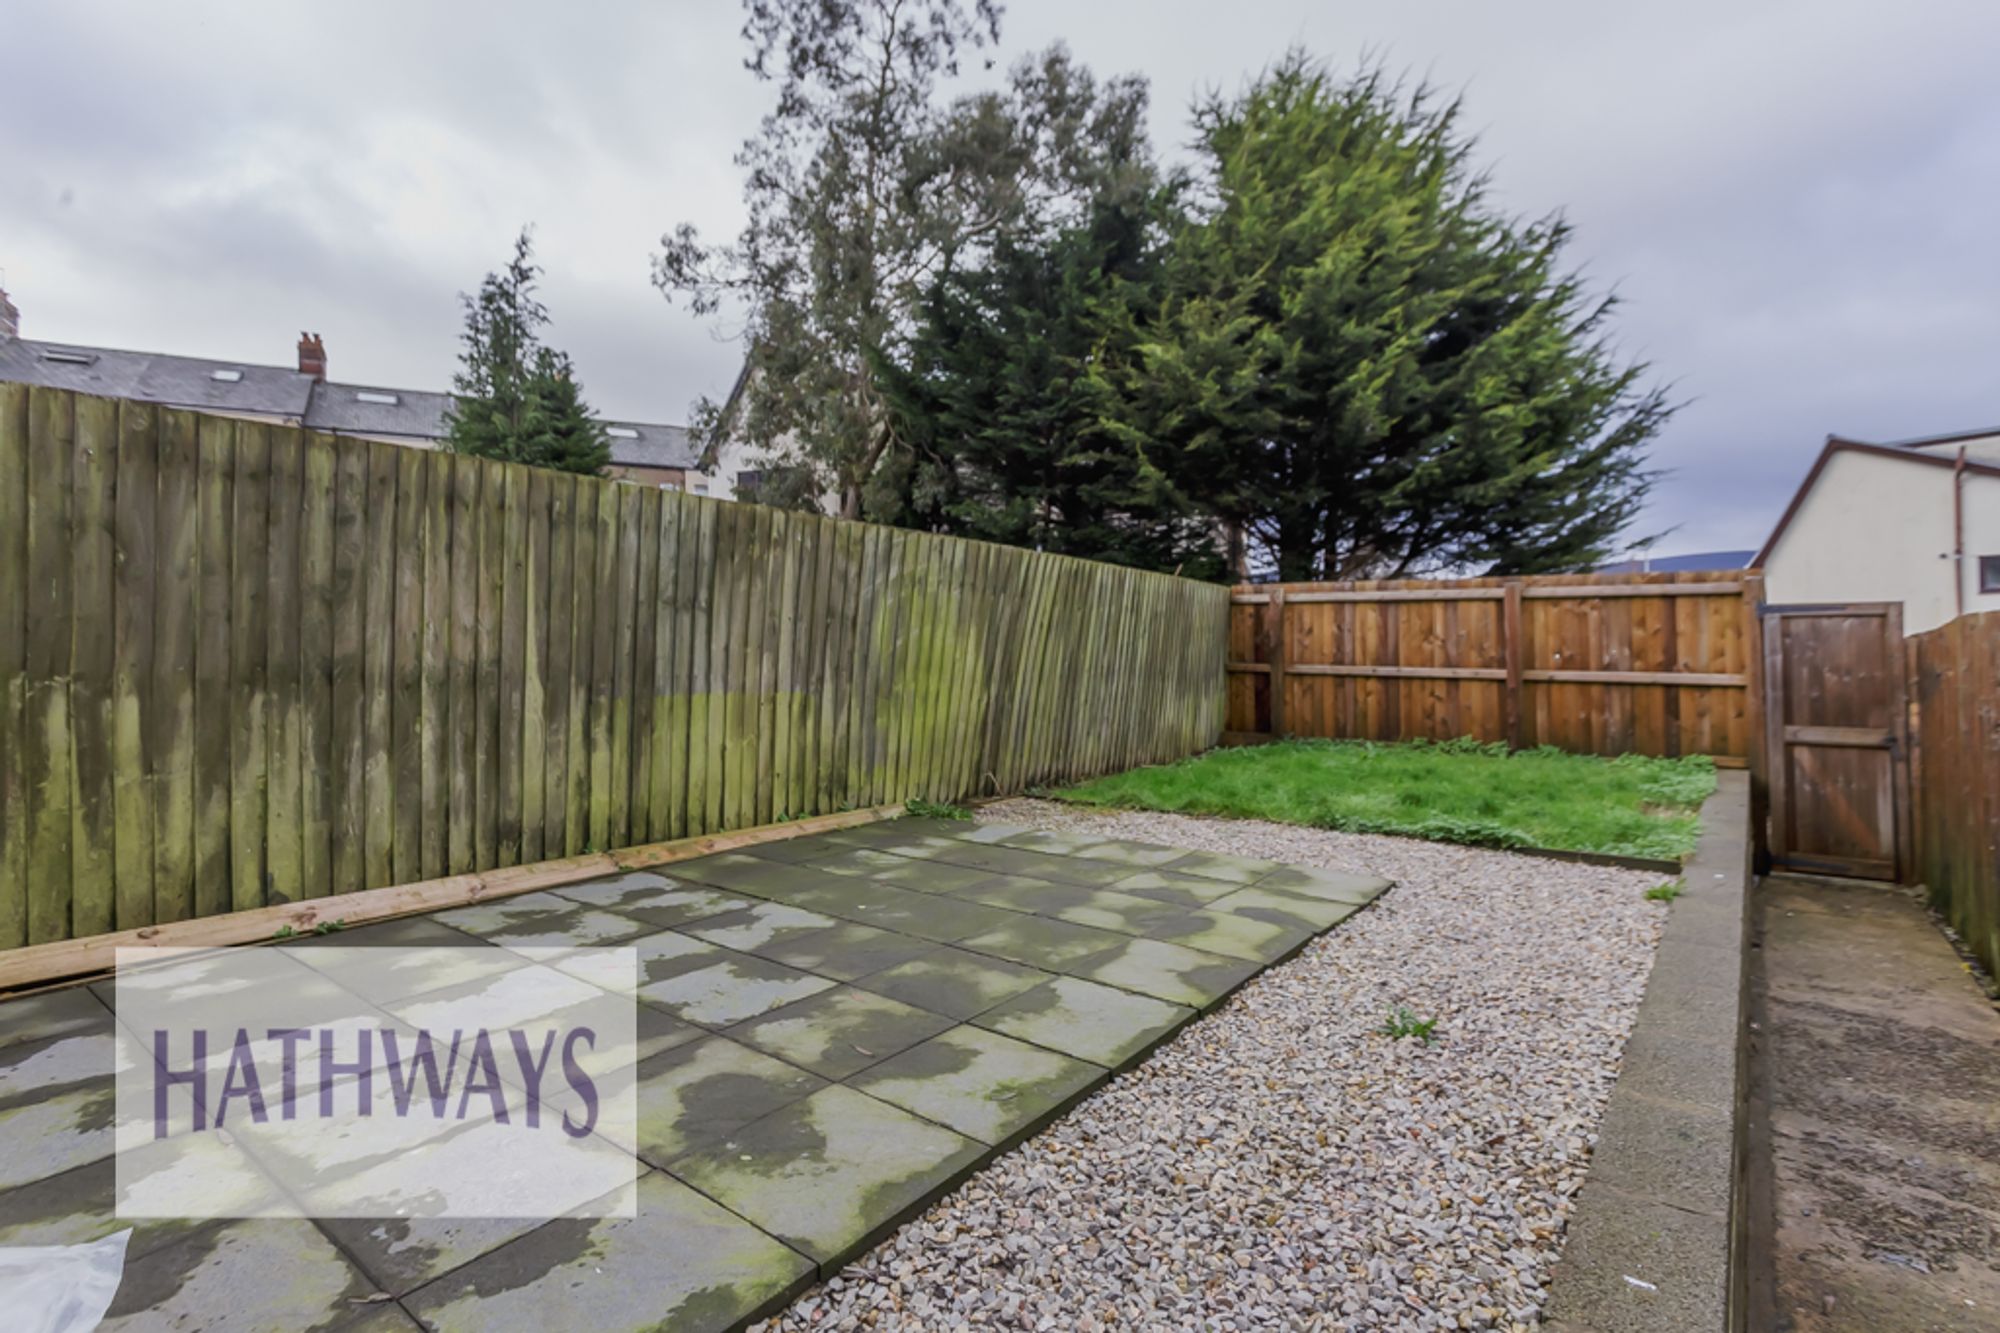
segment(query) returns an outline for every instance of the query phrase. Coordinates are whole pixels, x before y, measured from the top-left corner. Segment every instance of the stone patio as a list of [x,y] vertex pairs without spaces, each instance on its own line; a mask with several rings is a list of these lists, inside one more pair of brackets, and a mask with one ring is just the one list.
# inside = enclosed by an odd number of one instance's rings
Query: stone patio
[[[397,1021],[427,1023],[461,1005],[522,1013],[596,983],[587,956],[549,967],[516,957],[509,948],[621,944],[639,953],[638,1142],[637,1217],[548,1221],[429,1219],[137,1222],[109,1328],[728,1330],[765,1314],[840,1265],[1255,976],[1381,894],[1385,881],[1132,842],[987,824],[904,818],[358,929],[296,944],[490,946],[493,964],[451,975],[367,979]],[[124,1228],[114,1215],[110,982],[0,1004],[0,1245],[74,1244]],[[239,1170],[155,1186],[226,1205],[276,1187]]]

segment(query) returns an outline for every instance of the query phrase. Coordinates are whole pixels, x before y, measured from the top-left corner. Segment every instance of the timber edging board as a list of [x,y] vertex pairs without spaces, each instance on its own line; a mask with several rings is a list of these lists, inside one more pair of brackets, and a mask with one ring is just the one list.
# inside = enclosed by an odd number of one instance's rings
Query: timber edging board
[[1748,776],[1728,772],[1704,806],[1701,844],[1685,869],[1686,889],[1672,904],[1631,1034],[1549,1288],[1543,1327],[1557,1333],[1602,1329],[1681,1333],[1685,1330],[1740,1330],[1745,1322],[1744,1215],[1747,1117],[1746,1094],[1750,856]]
[[713,834],[348,893],[16,949],[0,953],[0,996],[27,988],[80,980],[112,969],[120,948],[216,948],[267,943],[286,928],[303,935],[329,923],[351,926],[468,905],[628,871],[647,869],[725,851],[842,829],[902,816],[904,805],[885,805],[717,834]]

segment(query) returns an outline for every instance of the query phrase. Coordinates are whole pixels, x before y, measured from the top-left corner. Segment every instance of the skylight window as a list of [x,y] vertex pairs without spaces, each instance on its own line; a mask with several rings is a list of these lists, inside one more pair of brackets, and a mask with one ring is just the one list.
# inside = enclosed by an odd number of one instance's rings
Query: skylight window
[[639,435],[638,431],[628,427],[616,426],[606,427],[606,434],[611,437],[625,439],[637,439]]
[[42,352],[42,359],[51,362],[80,365],[89,365],[94,363],[97,358],[94,353],[67,349],[47,349]]
[[398,394],[363,390],[356,393],[356,401],[373,404],[394,406],[399,403]]
[[239,369],[218,369],[212,371],[210,378],[214,381],[226,383],[236,383],[241,381],[244,373]]

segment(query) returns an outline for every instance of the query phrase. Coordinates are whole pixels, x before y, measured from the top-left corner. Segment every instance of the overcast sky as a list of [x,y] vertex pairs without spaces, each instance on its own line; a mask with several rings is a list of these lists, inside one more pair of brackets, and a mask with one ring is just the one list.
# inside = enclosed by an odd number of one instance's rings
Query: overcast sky
[[[455,363],[460,293],[503,260],[516,228],[534,222],[555,343],[572,351],[591,403],[610,417],[681,422],[696,396],[726,392],[740,358],[734,330],[671,308],[649,284],[649,259],[663,230],[684,219],[726,238],[743,215],[733,155],[772,95],[744,69],[734,4],[397,4],[4,3],[0,74],[0,267],[32,337],[283,364],[302,328],[323,333],[334,378],[397,387],[446,388]],[[1504,205],[1527,215],[1563,208],[1577,228],[1573,260],[1626,298],[1618,338],[1691,402],[1659,440],[1654,462],[1671,471],[1642,527],[1669,534],[1658,552],[1758,546],[1828,431],[1884,440],[2000,423],[2000,7],[1987,0],[1688,0],[1646,7],[1587,0],[1135,3],[1012,0],[1003,25],[1003,61],[1061,40],[1100,73],[1143,72],[1153,85],[1155,142],[1170,156],[1185,151],[1187,103],[1204,88],[1232,89],[1295,42],[1348,68],[1369,50],[1464,93]]]

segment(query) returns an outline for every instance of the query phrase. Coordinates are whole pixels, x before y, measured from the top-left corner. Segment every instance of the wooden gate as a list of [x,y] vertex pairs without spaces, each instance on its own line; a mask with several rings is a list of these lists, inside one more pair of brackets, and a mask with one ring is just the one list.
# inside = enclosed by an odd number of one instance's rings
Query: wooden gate
[[1836,606],[1770,606],[1763,610],[1766,741],[1770,767],[1770,852],[1777,869],[1897,881],[1911,866],[1905,661],[1899,603],[1873,603]]

